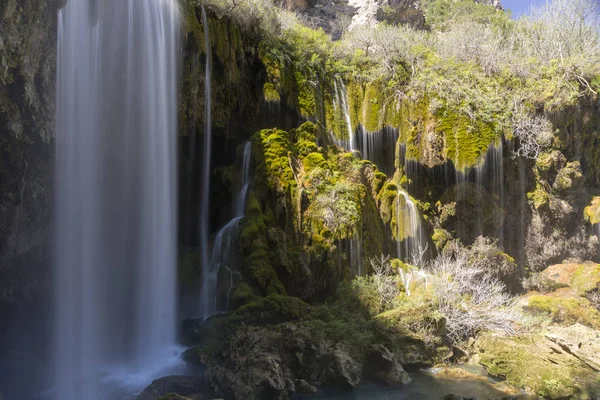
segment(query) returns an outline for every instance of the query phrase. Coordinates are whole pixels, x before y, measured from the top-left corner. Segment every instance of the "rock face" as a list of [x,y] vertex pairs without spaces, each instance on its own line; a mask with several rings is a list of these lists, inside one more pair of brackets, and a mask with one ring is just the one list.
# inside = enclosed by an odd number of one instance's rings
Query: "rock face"
[[238,331],[229,338],[229,346],[217,355],[209,358],[204,353],[188,353],[188,358],[203,363],[205,367],[205,375],[217,396],[234,399],[288,399],[295,393],[315,392],[317,386],[326,385],[354,388],[361,382],[362,366],[349,352],[345,346],[326,340],[311,339],[308,331],[294,323],[285,323],[275,327],[251,327]]
[[7,0],[0,4],[0,185],[0,271],[3,277],[0,283],[0,309],[3,302],[22,302],[27,295],[35,295],[47,281],[44,270],[48,254],[48,227],[50,219],[52,155],[52,149],[49,145],[54,132],[54,123],[56,20],[56,4],[52,1],[23,0]]

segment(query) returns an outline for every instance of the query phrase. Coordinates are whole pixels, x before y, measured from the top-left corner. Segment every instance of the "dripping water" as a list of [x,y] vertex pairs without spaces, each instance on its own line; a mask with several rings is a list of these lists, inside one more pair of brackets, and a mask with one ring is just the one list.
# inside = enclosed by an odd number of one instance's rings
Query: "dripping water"
[[210,37],[210,32],[206,10],[202,5],[202,16],[204,28],[206,61],[205,66],[205,79],[204,83],[205,89],[205,126],[204,139],[203,166],[201,182],[200,219],[200,250],[202,274],[202,281],[200,305],[200,317],[208,317],[211,313],[213,300],[212,295],[213,289],[211,288],[212,282],[209,278],[211,269],[209,241],[210,187],[211,163],[212,135],[211,122],[212,96],[211,91],[212,69],[212,51]]
[[176,161],[179,13],[175,0],[125,0],[101,3],[91,0],[70,1],[58,12],[56,143],[56,261],[55,333],[54,348],[55,398],[62,400],[100,400],[114,398],[114,385],[138,390],[163,373],[167,363],[178,358],[176,343]]

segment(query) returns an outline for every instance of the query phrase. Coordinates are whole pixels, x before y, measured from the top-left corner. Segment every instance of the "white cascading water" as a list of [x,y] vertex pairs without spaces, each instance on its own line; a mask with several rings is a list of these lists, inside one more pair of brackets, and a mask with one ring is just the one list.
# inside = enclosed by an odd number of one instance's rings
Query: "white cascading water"
[[350,151],[356,150],[354,134],[351,121],[350,114],[347,91],[343,81],[339,75],[336,75],[334,81],[334,109],[336,116],[341,116],[342,117],[345,129],[347,131],[348,139],[342,139],[334,138],[334,143]]
[[127,376],[117,377],[133,385],[147,385],[175,358],[176,330],[176,168],[177,106],[179,39],[180,31],[178,7],[175,0],[121,0],[117,1],[71,0],[58,12],[56,143],[56,223],[55,394],[57,400],[97,400],[114,398],[114,394],[107,394],[103,382],[117,369]]
[[212,70],[212,50],[210,38],[210,32],[206,10],[202,6],[202,14],[204,29],[206,57],[205,72],[205,126],[204,139],[203,168],[201,184],[200,219],[200,248],[202,275],[202,283],[200,299],[200,317],[207,317],[212,314],[213,306],[213,297],[212,279],[210,275],[211,268],[209,240],[210,190],[211,160],[212,137],[211,104],[212,94],[211,90]]
[[357,141],[356,145],[364,159],[369,160],[376,164],[379,170],[390,176],[394,174],[395,169],[396,151],[396,146],[399,136],[399,129],[387,126],[378,131],[372,132],[368,131],[360,124],[356,132]]
[[220,229],[216,236],[213,244],[210,268],[206,281],[209,307],[204,315],[206,317],[210,316],[219,311],[218,304],[218,284],[219,273],[221,268],[225,269],[229,275],[230,279],[230,283],[224,311],[228,311],[229,300],[229,296],[234,284],[233,276],[240,274],[237,270],[237,266],[239,251],[238,252],[239,225],[245,214],[246,201],[250,180],[251,142],[247,142],[244,147],[242,166],[242,179],[239,193],[233,204],[234,216],[227,224]]
[[413,257],[417,257],[425,247],[420,216],[418,209],[416,205],[405,191],[399,189],[397,201],[397,231],[398,239],[404,238],[404,240],[397,240],[397,252],[398,258],[407,262],[411,262]]
[[[363,262],[362,239],[359,232],[356,232],[352,238],[349,241],[350,252],[349,253],[350,259],[350,263],[351,271],[354,276],[362,276],[363,272]],[[361,229],[360,225],[357,229]]]

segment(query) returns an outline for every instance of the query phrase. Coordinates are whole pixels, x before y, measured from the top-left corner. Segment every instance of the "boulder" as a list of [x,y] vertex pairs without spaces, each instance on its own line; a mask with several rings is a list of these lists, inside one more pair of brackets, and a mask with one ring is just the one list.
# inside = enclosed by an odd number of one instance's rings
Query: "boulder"
[[574,398],[579,399],[596,399],[600,394],[597,353],[599,344],[599,331],[578,324],[567,327],[550,326],[544,332],[516,337],[508,337],[498,336],[488,333],[480,336],[476,342],[479,353],[479,361],[491,375],[504,378],[514,386],[531,390],[537,395],[550,399]]
[[568,164],[559,171],[557,175],[553,184],[553,188],[559,192],[565,193],[566,192],[579,189],[583,184],[585,178],[582,172],[580,164],[578,161],[569,162]]
[[409,375],[400,364],[396,355],[384,346],[380,344],[373,346],[367,360],[367,364],[370,371],[373,371],[373,376],[382,381],[389,384],[408,384],[411,380]]
[[550,281],[559,286],[568,286],[578,294],[582,296],[591,291],[600,288],[600,264],[588,263],[568,263],[553,265],[542,271],[541,275],[544,280]]

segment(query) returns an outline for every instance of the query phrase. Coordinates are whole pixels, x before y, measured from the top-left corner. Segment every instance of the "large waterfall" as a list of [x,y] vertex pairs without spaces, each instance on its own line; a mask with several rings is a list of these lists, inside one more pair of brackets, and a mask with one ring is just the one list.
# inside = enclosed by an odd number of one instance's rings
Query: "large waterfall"
[[179,13],[175,0],[120,0],[116,1],[70,0],[58,14],[56,142],[56,273],[55,346],[56,400],[90,400],[115,398],[104,391],[103,382],[117,369],[141,385],[149,383],[172,356],[176,336],[176,147],[179,40]]

